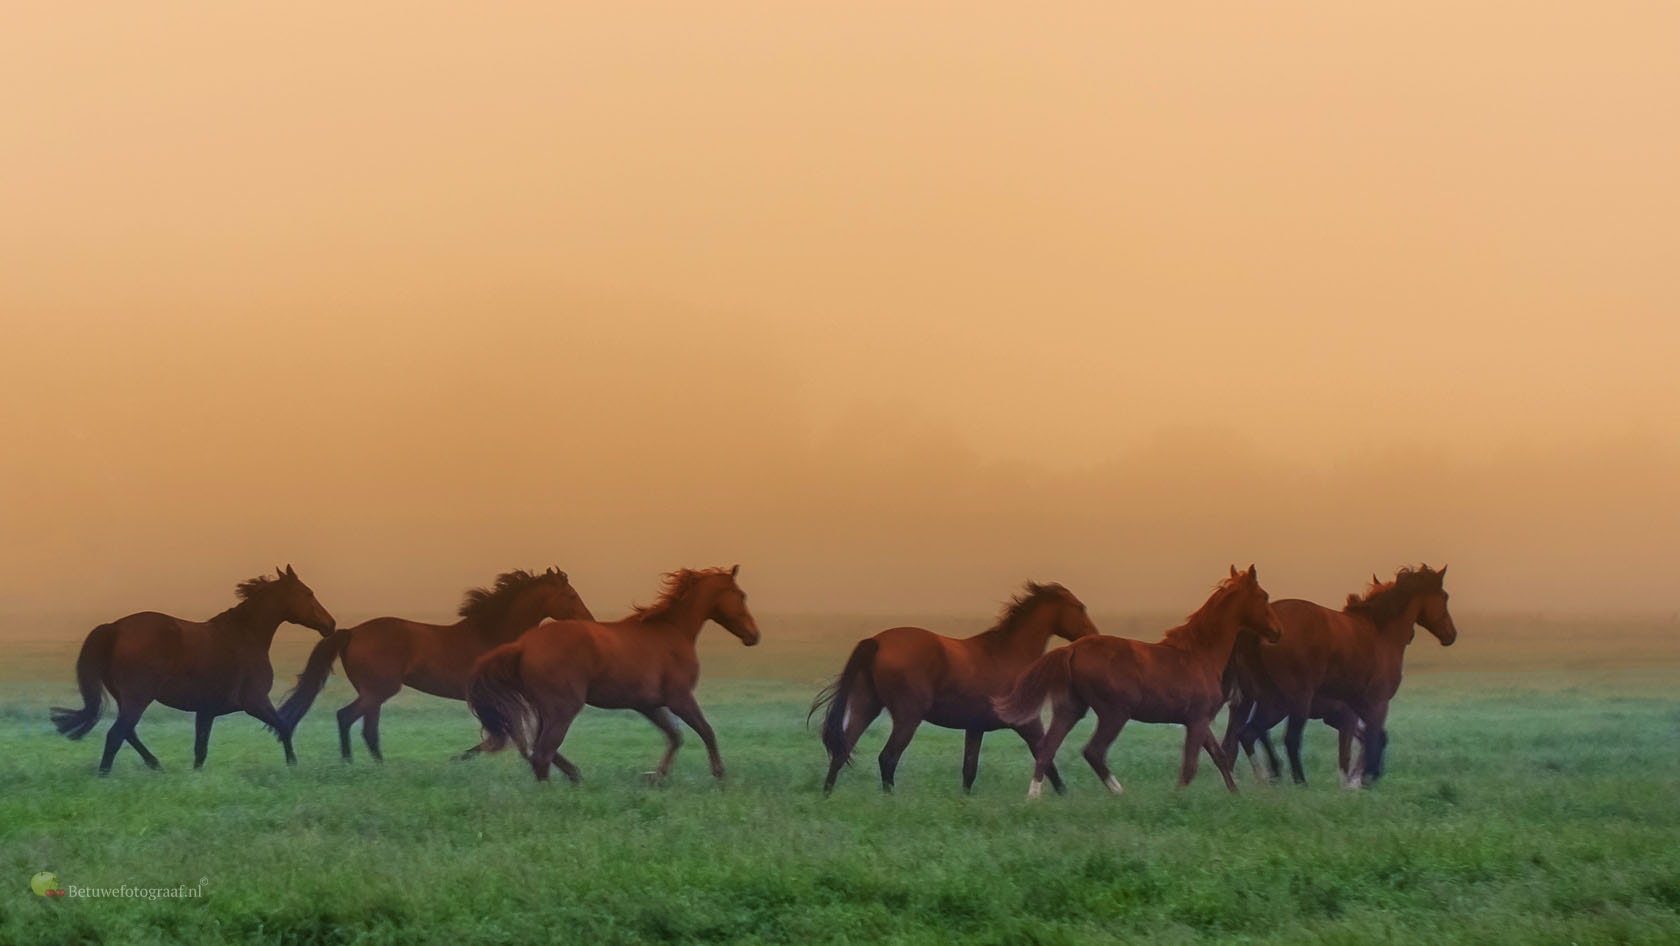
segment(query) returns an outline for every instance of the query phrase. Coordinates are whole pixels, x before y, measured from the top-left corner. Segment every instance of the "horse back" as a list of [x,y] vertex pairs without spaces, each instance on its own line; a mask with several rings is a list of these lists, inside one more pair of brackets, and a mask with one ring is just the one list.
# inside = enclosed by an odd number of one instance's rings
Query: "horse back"
[[1258,665],[1259,684],[1270,690],[1269,698],[1297,708],[1325,696],[1344,698],[1365,695],[1380,673],[1381,655],[1376,629],[1361,618],[1302,599],[1283,599],[1272,604],[1285,631],[1280,642],[1244,648],[1245,659]]
[[607,623],[579,620],[545,622],[520,637],[527,683],[544,689],[582,693],[590,704],[607,708],[632,708],[663,704],[667,688],[692,689],[698,677],[698,661],[691,641],[633,620]]
[[1223,701],[1219,668],[1210,671],[1194,653],[1168,643],[1149,642],[1104,635],[1082,637],[1069,645],[1071,678],[1074,694],[1087,705],[1119,708],[1140,722],[1181,722],[1186,717],[1213,710]]
[[960,666],[967,661],[958,646],[961,642],[919,627],[903,626],[886,629],[873,636],[878,646],[870,673],[879,692],[912,691],[937,700],[948,691],[954,665]]
[[[342,656],[347,677],[355,684],[377,681],[410,683],[408,678],[418,664],[430,663],[456,683],[456,689],[463,685],[467,671],[483,648],[474,653],[451,652],[445,639],[451,627],[386,616],[372,619],[348,629],[348,638]],[[417,687],[430,693],[435,690],[416,683]]]
[[179,669],[206,660],[214,649],[212,627],[206,623],[187,621],[160,612],[148,611],[129,615],[111,623],[116,629],[112,664],[155,665]]

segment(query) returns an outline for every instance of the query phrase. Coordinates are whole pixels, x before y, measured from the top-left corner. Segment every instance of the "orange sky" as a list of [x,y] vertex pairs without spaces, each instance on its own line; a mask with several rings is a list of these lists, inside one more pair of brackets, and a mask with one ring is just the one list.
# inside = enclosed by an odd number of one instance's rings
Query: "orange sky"
[[1453,3],[1150,10],[1002,5],[639,4],[592,11],[464,10],[453,4],[135,5],[97,13],[29,2],[9,10],[0,46],[6,146],[0,149],[0,612],[77,607],[215,609],[247,573],[290,560],[334,610],[446,613],[461,588],[515,565],[561,564],[602,614],[646,597],[662,568],[737,561],[760,609],[985,609],[1025,576],[1063,579],[1096,608],[1189,610],[1230,562],[1257,561],[1273,594],[1337,599],[1373,570],[1450,561],[1458,609],[1669,610],[1680,553],[1680,124],[1680,11],[1668,4]]

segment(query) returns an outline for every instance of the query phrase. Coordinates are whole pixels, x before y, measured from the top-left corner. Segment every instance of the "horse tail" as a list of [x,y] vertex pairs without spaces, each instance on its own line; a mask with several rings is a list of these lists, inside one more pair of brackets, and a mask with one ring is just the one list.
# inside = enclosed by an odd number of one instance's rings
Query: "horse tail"
[[1009,693],[992,698],[993,709],[1002,721],[1012,726],[1021,725],[1037,718],[1046,699],[1070,696],[1073,684],[1071,668],[1072,646],[1064,646],[1050,651],[1039,658],[1019,677]]
[[517,640],[488,651],[475,664],[467,681],[466,699],[470,709],[480,722],[487,736],[483,747],[485,751],[494,752],[504,749],[510,738],[524,754],[527,746],[526,729],[533,707],[523,687],[522,670],[522,643]]
[[305,668],[298,678],[296,685],[287,694],[277,712],[289,728],[294,728],[309,709],[331,674],[334,661],[342,656],[350,640],[351,630],[347,628],[338,630],[318,642],[309,655]]
[[77,681],[84,705],[79,709],[53,707],[50,711],[51,720],[60,733],[73,740],[80,740],[94,727],[102,713],[104,701],[104,678],[111,661],[117,634],[117,625],[109,623],[94,628],[87,636],[80,651],[76,665]]
[[858,643],[835,682],[821,690],[813,702],[807,716],[807,721],[826,705],[827,710],[824,716],[821,734],[823,743],[832,760],[838,759],[841,764],[850,764],[850,751],[844,736],[844,722],[851,695],[861,676],[872,667],[879,649],[879,643],[873,636]]

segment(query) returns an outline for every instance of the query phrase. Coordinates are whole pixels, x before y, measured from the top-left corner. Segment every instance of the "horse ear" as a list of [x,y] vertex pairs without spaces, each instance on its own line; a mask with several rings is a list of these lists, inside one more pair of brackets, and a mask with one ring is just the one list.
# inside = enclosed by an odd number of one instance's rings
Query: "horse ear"
[[1230,570],[1230,573],[1229,577],[1234,579],[1240,576],[1234,564],[1229,566]]
[[1437,575],[1444,579],[1448,566],[1444,565],[1438,570]]
[[1376,574],[1377,573],[1372,573],[1371,579],[1371,583],[1373,587],[1380,586],[1382,583]]
[[1255,564],[1251,563],[1247,573],[1248,577],[1256,581],[1257,583],[1257,569]]
[[557,569],[553,566],[549,566],[546,570],[545,574],[550,575],[554,575]]
[[296,574],[291,564],[289,562],[286,567],[286,575],[289,577],[295,578]]
[[277,565],[276,568],[277,577],[284,578],[286,574],[284,569]]
[[736,575],[737,576],[740,568],[740,564],[735,564],[731,569],[730,574],[733,579]]

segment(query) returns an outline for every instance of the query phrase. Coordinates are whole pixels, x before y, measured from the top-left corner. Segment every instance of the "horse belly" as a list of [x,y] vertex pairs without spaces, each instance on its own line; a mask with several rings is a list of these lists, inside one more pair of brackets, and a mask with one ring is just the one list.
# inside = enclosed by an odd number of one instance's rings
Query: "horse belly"
[[946,728],[965,730],[976,728],[988,730],[1002,728],[1003,724],[996,716],[988,698],[962,697],[935,701],[924,717],[926,722]]
[[428,666],[413,668],[405,677],[403,683],[407,686],[435,696],[456,700],[466,700],[466,670],[454,671]]

